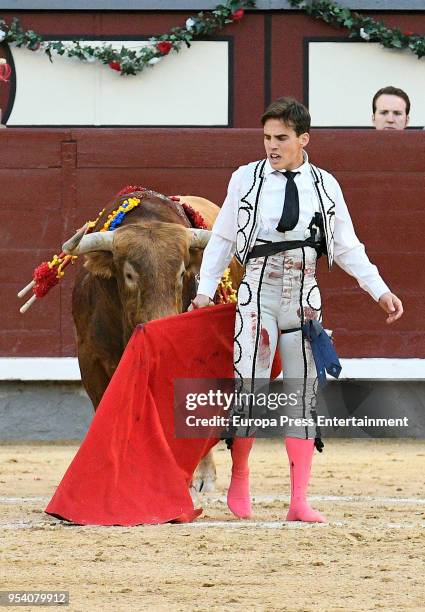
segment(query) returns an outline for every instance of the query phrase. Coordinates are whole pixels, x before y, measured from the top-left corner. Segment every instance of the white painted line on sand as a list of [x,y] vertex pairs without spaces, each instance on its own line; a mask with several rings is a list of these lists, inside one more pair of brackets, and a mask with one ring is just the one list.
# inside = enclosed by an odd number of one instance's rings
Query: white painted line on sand
[[[308,500],[323,502],[353,502],[357,503],[402,504],[412,504],[425,505],[425,498],[417,498],[409,497],[405,498],[393,497],[367,496],[333,496],[311,495]],[[48,502],[51,498],[42,496],[28,497],[12,497],[0,496],[0,504],[11,504],[44,502]],[[252,502],[256,504],[276,502],[289,502],[289,495],[252,495]],[[226,496],[215,496],[208,494],[200,494],[200,503],[206,505],[215,503],[226,504]]]
[[362,525],[339,521],[331,521],[327,523],[311,523],[296,521],[254,521],[250,520],[210,521],[203,521],[200,519],[192,523],[179,524],[179,527],[208,527],[253,528],[276,529],[306,529],[308,528],[323,529],[331,527],[337,527],[354,528],[368,531],[380,529],[405,529],[418,528],[425,529],[425,524],[417,523],[408,523],[404,524],[398,523],[387,523],[371,525]]
[[[226,528],[292,529],[302,529],[340,527],[348,529],[353,528],[369,531],[404,529],[425,529],[425,523],[366,523],[362,524],[345,521],[335,521],[323,524],[317,523],[312,523],[277,521],[239,520],[231,519],[227,521],[219,520],[206,520],[199,518],[196,522],[180,524],[176,527],[203,528],[217,527]],[[104,527],[95,525],[89,526],[75,525],[55,519],[49,519],[43,514],[41,520],[35,520],[18,519],[14,522],[0,523],[0,529],[5,530],[33,529],[50,530],[64,527],[78,529],[104,529]],[[425,498],[407,498],[368,496],[310,496],[311,501],[348,502],[354,502],[360,504],[412,504],[421,505],[425,504]],[[0,496],[0,504],[10,504],[14,505],[23,503],[46,504],[50,498],[42,496],[26,497],[12,497]],[[264,496],[254,496],[253,501],[258,504],[277,501],[289,501],[289,496],[279,496],[268,495]],[[222,496],[205,496],[202,500],[203,505],[207,506],[216,503],[226,503],[226,498]],[[123,529],[126,527],[111,526],[107,529]],[[177,525],[166,524],[165,527],[173,528]],[[165,525],[144,526],[160,528]]]
[[[157,525],[141,525],[133,527],[123,526],[109,526],[105,527],[97,525],[76,525],[58,520],[52,523],[19,520],[15,522],[0,523],[0,530],[18,530],[22,529],[55,530],[62,528],[82,530],[114,530],[133,529],[139,527],[143,527],[155,529],[165,528],[174,529],[210,528],[253,529],[284,529],[288,530],[305,529],[323,529],[339,527],[346,529],[354,529],[369,532],[374,532],[382,530],[425,529],[425,524],[417,523],[380,523],[370,525],[337,521],[333,521],[326,523],[310,523],[278,521],[269,521],[237,520],[221,521],[199,520],[191,523],[175,524],[170,523]],[[357,531],[352,537],[356,538]]]
[[[406,498],[390,497],[368,496],[331,496],[311,495],[308,500],[323,502],[351,502],[360,503],[399,504],[414,504],[425,505],[425,498]],[[252,495],[252,503],[288,502],[289,502],[289,495],[266,495],[264,496]],[[200,496],[201,502],[210,503],[227,503],[225,496]]]
[[40,502],[48,502],[50,498],[48,497],[1,497],[0,495],[0,503],[7,504],[31,503]]

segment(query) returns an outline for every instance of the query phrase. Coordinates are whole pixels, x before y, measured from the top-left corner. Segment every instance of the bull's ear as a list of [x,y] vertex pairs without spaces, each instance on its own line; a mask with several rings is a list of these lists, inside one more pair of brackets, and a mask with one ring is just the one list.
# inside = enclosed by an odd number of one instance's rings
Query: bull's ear
[[189,251],[190,259],[189,264],[187,268],[187,272],[195,274],[199,273],[200,268],[202,261],[203,253],[203,249],[190,249]]
[[115,274],[115,267],[112,253],[105,251],[97,251],[85,255],[86,262],[85,260],[84,266],[91,274],[107,279],[112,278]]

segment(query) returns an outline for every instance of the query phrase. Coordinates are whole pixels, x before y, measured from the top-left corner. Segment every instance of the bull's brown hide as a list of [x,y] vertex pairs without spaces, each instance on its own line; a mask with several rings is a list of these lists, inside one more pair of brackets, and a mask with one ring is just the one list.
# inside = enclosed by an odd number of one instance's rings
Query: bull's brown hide
[[[138,197],[142,200],[141,204],[126,215],[120,227],[114,230],[113,252],[102,251],[86,254],[84,266],[77,275],[73,293],[72,312],[76,330],[78,356],[83,383],[93,404],[96,408],[122,355],[124,348],[136,325],[155,319],[185,311],[196,293],[195,275],[199,273],[203,250],[190,248],[190,239],[186,228],[190,225],[179,204],[160,194],[148,191],[128,194],[115,200],[103,217],[101,222],[128,197]],[[199,197],[187,196],[181,198],[202,215],[208,227],[212,226],[219,209],[214,203]],[[241,273],[239,266],[235,263],[232,268],[236,283],[240,281]]]

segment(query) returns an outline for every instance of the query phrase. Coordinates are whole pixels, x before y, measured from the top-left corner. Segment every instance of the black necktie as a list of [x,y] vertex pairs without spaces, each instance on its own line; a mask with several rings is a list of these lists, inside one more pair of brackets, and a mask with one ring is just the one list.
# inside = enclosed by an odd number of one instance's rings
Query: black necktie
[[285,192],[284,204],[282,214],[280,220],[276,229],[281,232],[291,230],[296,226],[299,219],[299,196],[297,187],[295,181],[295,176],[300,173],[298,172],[287,171],[283,173],[287,180]]

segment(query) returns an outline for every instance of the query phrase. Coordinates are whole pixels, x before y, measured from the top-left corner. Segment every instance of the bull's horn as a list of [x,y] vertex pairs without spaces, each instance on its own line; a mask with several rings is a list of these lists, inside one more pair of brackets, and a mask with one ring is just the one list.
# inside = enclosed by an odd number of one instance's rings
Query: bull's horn
[[205,248],[212,234],[212,232],[208,230],[198,229],[189,229],[191,236],[191,241],[190,248]]
[[90,252],[97,251],[112,251],[114,235],[112,231],[106,231],[104,232],[95,232],[91,234],[84,235],[76,245],[76,238],[79,233],[63,244],[62,248],[65,253],[73,255],[79,255]]
[[75,250],[78,245],[83,237],[86,233],[88,228],[87,222],[83,227],[78,230],[71,238],[64,243],[63,247],[63,252],[66,252],[68,254]]

